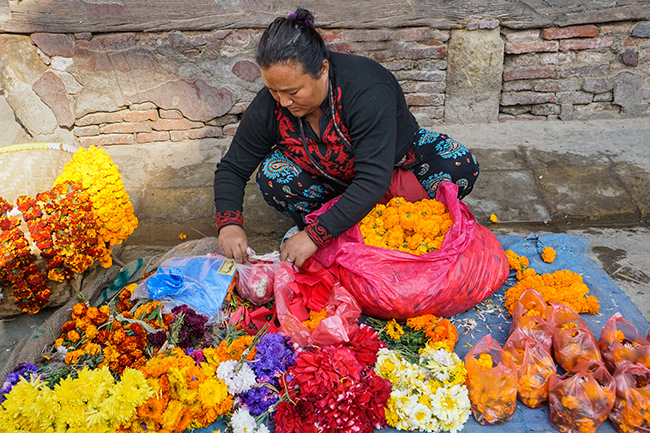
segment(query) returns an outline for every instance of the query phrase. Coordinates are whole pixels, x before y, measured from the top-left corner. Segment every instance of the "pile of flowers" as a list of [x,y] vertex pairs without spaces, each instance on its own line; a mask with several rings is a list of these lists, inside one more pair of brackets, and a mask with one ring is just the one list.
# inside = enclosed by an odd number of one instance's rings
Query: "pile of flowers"
[[[581,322],[580,316],[564,303],[549,304],[543,295],[528,288],[515,302],[510,336],[503,348],[490,338],[481,339],[462,360],[456,353],[459,331],[451,320],[430,314],[400,320],[353,316],[343,338],[299,343],[298,333],[319,334],[334,302],[326,295],[304,303],[299,332],[278,321],[274,299],[260,306],[234,292],[211,318],[186,305],[141,297],[140,282],[127,285],[103,306],[78,301],[39,365],[21,364],[7,377],[0,391],[0,431],[108,431],[120,433],[177,432],[201,428],[239,433],[304,433],[331,432],[368,433],[388,426],[403,430],[461,432],[471,414],[480,424],[497,424],[511,420],[518,399],[532,409],[548,403],[551,422],[562,428],[578,425],[587,404],[602,404],[597,419],[583,423],[592,432],[612,410],[612,420],[624,429],[645,416],[650,365],[645,365],[650,344],[619,316],[611,318],[598,343],[587,326],[582,335],[590,337],[590,351],[573,349]],[[556,287],[530,269],[527,257],[507,253],[513,268],[518,269],[519,283],[533,277],[542,278],[537,287]],[[324,280],[323,269],[313,269],[294,279],[316,280],[334,292],[341,287],[334,271]],[[568,388],[573,382],[584,391],[585,398]],[[558,378],[555,362],[570,373]],[[630,371],[628,359],[638,362]]]
[[[513,307],[523,293],[528,289],[532,289],[539,293],[547,303],[554,302],[569,306],[578,313],[598,314],[600,307],[598,299],[590,295],[588,286],[584,282],[582,276],[569,270],[558,270],[552,273],[537,274],[534,269],[529,267],[529,260],[524,256],[520,256],[508,249],[506,255],[511,269],[516,271],[517,283],[505,292],[506,298],[503,306],[512,314]],[[553,261],[555,254],[547,252],[547,260],[553,255]]]
[[132,205],[125,190],[117,167],[106,152],[93,146],[87,150],[81,147],[69,161],[51,189],[39,193],[34,197],[23,195],[18,197],[15,206],[0,197],[0,284],[11,287],[16,304],[22,311],[33,314],[47,305],[52,292],[47,281],[59,283],[85,271],[97,260],[104,268],[112,266],[111,247],[125,241],[137,225]]
[[454,223],[444,204],[434,199],[427,199],[415,202],[409,202],[401,197],[394,197],[386,205],[378,204],[359,224],[364,243],[368,245],[397,250],[413,254],[420,255],[435,251],[441,248],[445,234]]

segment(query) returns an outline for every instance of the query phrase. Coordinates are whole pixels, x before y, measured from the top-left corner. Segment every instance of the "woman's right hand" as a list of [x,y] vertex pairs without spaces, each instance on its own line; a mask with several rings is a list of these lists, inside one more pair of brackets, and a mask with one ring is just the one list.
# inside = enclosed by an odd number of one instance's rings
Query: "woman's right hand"
[[220,228],[218,235],[218,249],[219,253],[226,257],[234,259],[237,263],[243,263],[247,258],[247,250],[248,246],[246,233],[243,228],[237,225],[228,225]]

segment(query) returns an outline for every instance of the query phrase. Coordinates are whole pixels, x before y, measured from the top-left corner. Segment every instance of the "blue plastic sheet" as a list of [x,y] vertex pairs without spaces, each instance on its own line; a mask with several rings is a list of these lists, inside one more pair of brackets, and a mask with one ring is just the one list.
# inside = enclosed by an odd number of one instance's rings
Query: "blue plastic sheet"
[[[590,293],[600,300],[600,315],[581,315],[597,338],[609,317],[619,312],[638,329],[642,336],[647,334],[650,324],[630,299],[588,254],[591,247],[591,241],[583,236],[564,234],[550,234],[538,235],[532,234],[526,237],[503,235],[496,236],[505,250],[512,250],[519,255],[524,255],[530,260],[530,266],[540,273],[551,273],[557,270],[567,269],[582,275],[584,282],[590,289]],[[458,326],[459,336],[456,351],[463,360],[472,345],[489,332],[502,346],[507,339],[512,321],[508,314],[503,315],[490,313],[488,308],[483,309],[475,307],[450,319]],[[481,426],[470,416],[462,431],[471,433],[478,432],[500,433],[513,432],[558,432],[548,423],[549,413],[547,405],[537,409],[530,409],[518,401],[513,419],[506,423],[494,426]],[[491,303],[503,307],[504,292],[517,282],[513,274],[504,285],[482,305]],[[542,249],[547,246],[554,248],[557,254],[554,262],[550,264],[543,262],[540,256]],[[608,419],[598,430],[598,433],[616,433]],[[476,321],[476,326],[467,333],[458,325],[470,320]],[[396,433],[400,431],[390,427],[375,431],[383,433]],[[212,432],[213,428],[192,430],[197,433]],[[222,429],[224,424],[219,425]]]
[[177,305],[186,304],[199,313],[209,317],[215,317],[220,310],[230,287],[234,284],[236,273],[235,261],[221,256],[193,256],[173,258],[164,261],[159,267],[156,272],[145,280],[146,289],[150,298],[154,300],[159,300],[170,305]]

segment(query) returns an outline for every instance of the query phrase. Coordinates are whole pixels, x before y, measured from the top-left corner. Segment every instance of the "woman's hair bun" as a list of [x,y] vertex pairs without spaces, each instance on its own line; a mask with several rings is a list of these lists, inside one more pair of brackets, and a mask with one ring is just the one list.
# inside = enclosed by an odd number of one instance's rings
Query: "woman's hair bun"
[[295,19],[295,20],[303,23],[313,27],[314,25],[314,17],[312,13],[308,10],[303,8],[297,8],[295,12],[286,17],[290,19]]

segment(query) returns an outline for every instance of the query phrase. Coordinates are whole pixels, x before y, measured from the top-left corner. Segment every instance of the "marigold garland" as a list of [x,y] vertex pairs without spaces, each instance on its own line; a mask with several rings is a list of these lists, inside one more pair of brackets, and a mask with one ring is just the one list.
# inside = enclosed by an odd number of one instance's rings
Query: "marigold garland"
[[429,253],[440,249],[445,235],[453,223],[451,216],[443,204],[434,199],[427,199],[415,202],[409,202],[401,197],[394,197],[386,205],[378,204],[359,224],[364,243],[368,245],[397,250],[417,255]]
[[531,268],[527,268],[522,274],[522,278],[512,287],[506,290],[504,306],[511,315],[517,301],[524,292],[529,289],[533,289],[539,293],[547,303],[553,302],[563,304],[568,306],[578,313],[597,314],[599,310],[599,302],[597,298],[593,296],[588,296],[589,289],[583,281],[582,276],[569,270],[559,270],[552,273],[547,273],[539,275]]
[[[116,166],[105,151],[94,146],[87,150],[82,148],[76,151],[51,189],[40,193],[33,197],[22,195],[17,198],[15,207],[0,197],[0,284],[11,286],[18,308],[33,315],[48,304],[51,292],[47,285],[47,279],[60,283],[86,271],[96,260],[105,268],[112,265],[111,247],[119,244],[131,234],[137,225],[137,220]],[[45,265],[34,265],[39,258],[45,259]]]
[[63,171],[54,184],[62,183],[69,181],[80,183],[89,194],[93,209],[99,225],[99,239],[108,245],[115,246],[127,239],[137,226],[138,221],[133,212],[133,207],[125,190],[117,167],[105,150],[92,146],[88,149],[80,148],[75,152],[72,158],[65,166]]

